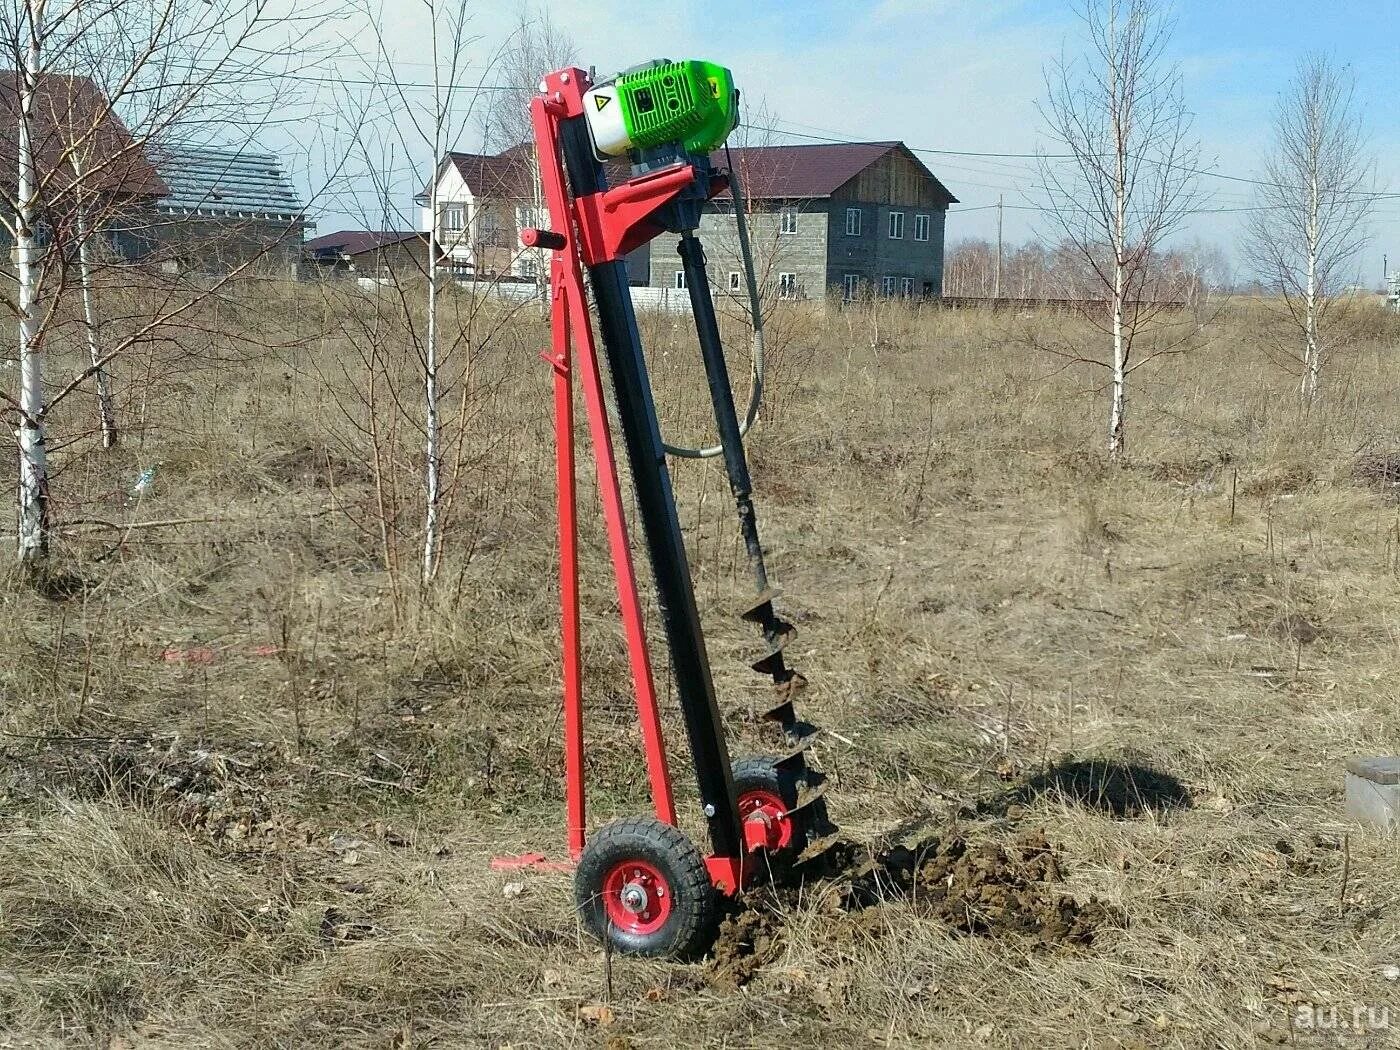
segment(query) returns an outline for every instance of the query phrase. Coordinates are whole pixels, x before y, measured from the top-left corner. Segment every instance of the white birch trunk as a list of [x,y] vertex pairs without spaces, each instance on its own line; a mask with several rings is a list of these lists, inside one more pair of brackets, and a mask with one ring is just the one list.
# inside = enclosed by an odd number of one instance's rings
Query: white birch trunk
[[26,567],[37,568],[47,558],[49,539],[49,483],[43,419],[42,368],[40,341],[40,302],[34,232],[37,215],[36,197],[38,188],[33,145],[33,112],[40,61],[40,46],[45,0],[28,0],[30,36],[24,51],[24,68],[19,79],[18,178],[17,182],[16,267],[18,288],[20,389],[19,394],[19,420],[16,434],[19,453],[18,518],[18,559]]
[[1305,404],[1310,405],[1317,399],[1320,388],[1320,369],[1317,314],[1318,310],[1317,281],[1320,200],[1318,186],[1317,166],[1319,159],[1315,151],[1310,158],[1313,169],[1310,176],[1308,210],[1306,229],[1307,255],[1304,298],[1304,362],[1301,395]]
[[[548,268],[543,250],[531,248],[526,250],[531,253],[536,286],[538,311],[541,317],[548,316],[550,305],[547,294],[548,278]],[[531,222],[540,227],[546,226],[544,214],[544,203],[541,171],[537,147],[532,146],[530,154],[531,160],[532,211]]]
[[[1132,113],[1125,113],[1118,80],[1118,58],[1116,49],[1110,51],[1111,87],[1115,157],[1113,252],[1112,328],[1113,348],[1108,453],[1111,460],[1119,460],[1124,452],[1125,438],[1127,342],[1125,328],[1125,297],[1128,177],[1127,172],[1128,124]],[[1109,46],[1114,49],[1117,43],[1116,7],[1110,7]]]
[[92,286],[90,234],[87,217],[87,207],[84,198],[86,190],[82,183],[83,173],[79,160],[75,155],[73,162],[77,178],[79,201],[76,216],[77,224],[80,288],[91,365],[93,369],[103,448],[109,449],[117,445],[118,435],[111,393],[109,372],[102,360],[101,343]]
[[1116,460],[1122,456],[1125,445],[1126,372],[1126,354],[1124,323],[1123,266],[1115,263],[1115,282],[1112,307],[1113,360],[1111,386],[1111,404],[1108,445],[1109,458]]
[[426,584],[431,582],[436,572],[439,541],[440,475],[439,418],[437,383],[438,318],[437,314],[438,272],[437,229],[439,219],[438,180],[435,176],[429,195],[430,227],[429,237],[427,327],[424,368],[426,454],[425,475],[425,529],[422,571],[422,580]]

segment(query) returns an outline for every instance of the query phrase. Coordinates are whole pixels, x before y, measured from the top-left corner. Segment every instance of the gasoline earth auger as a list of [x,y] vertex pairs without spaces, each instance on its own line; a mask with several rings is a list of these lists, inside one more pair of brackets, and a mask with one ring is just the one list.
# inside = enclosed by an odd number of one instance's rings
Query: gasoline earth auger
[[[713,936],[722,902],[756,880],[789,871],[831,839],[821,775],[808,767],[807,753],[818,730],[797,718],[793,700],[805,681],[783,658],[795,630],[777,615],[759,538],[741,424],[735,407],[697,227],[704,204],[729,188],[742,221],[738,179],[710,162],[738,123],[738,97],[730,70],[708,63],[656,61],[597,83],[581,68],[562,69],[546,75],[530,109],[549,228],[522,231],[524,246],[551,250],[552,350],[544,355],[553,369],[561,582],[567,828],[578,910],[587,929],[623,952],[684,958],[705,950]],[[713,452],[722,453],[757,594],[741,616],[759,627],[766,647],[752,668],[772,677],[776,701],[766,715],[786,732],[788,753],[731,762],[709,665],[668,468],[628,282],[625,256],[663,233],[676,234],[720,440]],[[584,754],[572,383],[578,365],[636,699],[655,817],[619,818],[585,835]],[[590,288],[620,424],[711,847],[706,857],[678,826],[589,307]],[[603,163],[611,157],[631,160],[631,178],[608,187]],[[543,857],[531,854],[508,864],[542,863]]]

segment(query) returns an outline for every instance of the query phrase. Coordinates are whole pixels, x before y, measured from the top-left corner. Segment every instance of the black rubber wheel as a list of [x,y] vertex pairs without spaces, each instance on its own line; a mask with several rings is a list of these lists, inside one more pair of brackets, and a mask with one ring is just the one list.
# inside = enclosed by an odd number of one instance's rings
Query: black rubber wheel
[[711,945],[718,922],[718,902],[705,863],[695,845],[677,828],[650,817],[629,817],[607,823],[588,839],[577,866],[574,883],[576,904],[582,923],[594,937],[611,942],[615,949],[628,954],[684,959],[699,955]]
[[[780,768],[776,758],[765,756],[752,756],[736,760],[731,769],[742,820],[755,799],[769,797],[780,799],[785,810],[790,810],[796,805],[805,782],[800,774]],[[791,868],[807,845],[819,835],[825,813],[824,800],[816,799],[808,805],[784,817],[789,826],[785,842],[781,847],[766,851],[769,865],[774,875]]]

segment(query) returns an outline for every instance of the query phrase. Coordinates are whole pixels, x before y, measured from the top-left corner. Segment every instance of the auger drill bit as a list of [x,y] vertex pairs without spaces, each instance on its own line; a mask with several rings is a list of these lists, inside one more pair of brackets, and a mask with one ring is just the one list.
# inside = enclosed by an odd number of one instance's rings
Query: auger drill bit
[[773,602],[781,592],[769,583],[752,497],[752,485],[709,286],[703,247],[691,232],[683,232],[678,246],[693,311],[726,469],[736,507],[747,559],[757,592],[754,601],[741,613],[741,618],[758,626],[768,651],[751,665],[756,672],[772,676],[777,701],[763,716],[782,727],[791,749],[777,764],[792,775],[799,788],[794,812],[811,806],[812,823],[820,836],[832,830],[820,800],[825,793],[824,775],[808,767],[806,754],[821,731],[797,717],[794,699],[807,679],[785,662],[784,650],[796,636],[795,628],[776,613]]

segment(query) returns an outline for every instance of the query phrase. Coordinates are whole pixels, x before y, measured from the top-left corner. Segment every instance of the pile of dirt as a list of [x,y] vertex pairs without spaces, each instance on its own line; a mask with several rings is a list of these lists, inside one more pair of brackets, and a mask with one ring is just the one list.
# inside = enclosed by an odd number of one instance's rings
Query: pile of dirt
[[741,987],[749,982],[759,969],[775,960],[782,949],[781,915],[782,903],[773,889],[765,888],[745,895],[740,907],[722,921],[707,967],[711,982],[725,988]]
[[1039,829],[1007,845],[990,842],[975,843],[958,834],[930,837],[912,846],[897,846],[877,853],[852,842],[840,842],[809,864],[799,883],[785,888],[765,887],[746,895],[739,908],[722,923],[707,970],[713,983],[726,987],[740,987],[781,953],[783,916],[798,908],[819,908],[834,915],[868,911],[900,900],[944,922],[954,933],[991,938],[1014,936],[1048,951],[1090,947],[1101,930],[1122,928],[1127,920],[1121,909],[1090,896],[1086,903],[1056,889],[1066,874],[1059,852]]
[[1006,847],[989,841],[974,845],[962,836],[934,837],[915,846],[890,849],[854,873],[843,902],[847,908],[877,905],[894,897],[906,898],[918,909],[928,911],[959,933],[990,937],[1016,934],[1049,948],[1091,945],[1100,927],[1122,927],[1125,918],[1119,910],[1092,897],[1085,903],[1052,887],[1065,879],[1059,855],[1042,831],[1034,831]]

